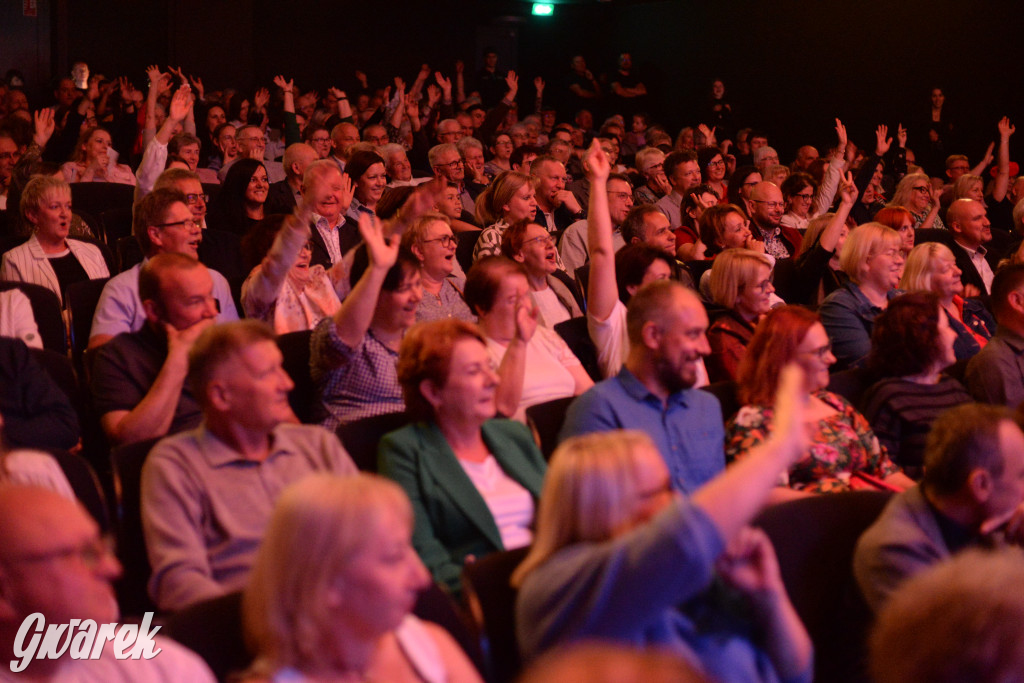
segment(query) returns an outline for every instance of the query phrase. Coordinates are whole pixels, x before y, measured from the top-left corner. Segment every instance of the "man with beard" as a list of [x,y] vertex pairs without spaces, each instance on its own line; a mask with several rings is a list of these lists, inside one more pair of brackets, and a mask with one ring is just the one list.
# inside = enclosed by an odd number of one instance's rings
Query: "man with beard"
[[698,378],[701,358],[711,352],[706,336],[708,317],[696,293],[676,281],[660,280],[644,285],[630,300],[625,318],[631,348],[625,364],[617,376],[602,381],[576,399],[569,407],[560,435],[561,439],[590,432],[623,429],[641,430],[653,439],[669,469],[673,490],[691,493],[724,469],[724,432],[719,402],[714,396],[693,387]]
[[785,204],[781,190],[773,183],[764,180],[753,187],[750,194],[750,201],[752,208],[751,232],[756,239],[765,243],[765,252],[776,259],[795,257],[802,239],[799,231],[780,225],[781,219],[785,211]]

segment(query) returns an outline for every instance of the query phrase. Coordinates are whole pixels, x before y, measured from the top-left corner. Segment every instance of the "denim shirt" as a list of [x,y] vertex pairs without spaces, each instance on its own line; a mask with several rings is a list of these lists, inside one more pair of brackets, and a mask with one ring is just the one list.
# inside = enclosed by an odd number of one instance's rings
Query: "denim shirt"
[[[826,298],[819,309],[820,317],[832,344],[832,351],[838,361],[832,371],[842,370],[862,365],[871,348],[871,335],[875,317],[883,310],[870,302],[857,285],[849,280],[842,288],[838,289]],[[904,292],[898,288],[887,292],[887,299],[891,300]]]

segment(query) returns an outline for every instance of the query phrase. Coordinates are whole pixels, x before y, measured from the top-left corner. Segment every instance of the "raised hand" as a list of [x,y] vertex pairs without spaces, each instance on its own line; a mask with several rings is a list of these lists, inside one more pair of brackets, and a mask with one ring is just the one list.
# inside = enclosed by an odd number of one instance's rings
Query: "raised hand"
[[806,407],[810,396],[805,387],[805,375],[803,369],[795,363],[790,363],[784,367],[780,373],[775,400],[775,411],[773,432],[771,438],[781,448],[786,449],[790,465],[805,457],[810,444],[810,437],[806,420]]
[[545,87],[545,82],[543,78],[538,76],[533,79],[533,81],[538,98],[543,92]]
[[597,138],[595,136],[584,158],[584,166],[587,176],[591,183],[605,183],[610,173],[611,168],[609,159],[601,147]]
[[698,125],[698,131],[704,135],[705,139],[705,144],[708,146],[715,146],[716,141],[715,134],[716,127],[709,128],[706,124],[702,123]]
[[880,157],[885,155],[888,151],[892,142],[892,137],[886,137],[888,133],[888,126],[884,124],[880,124],[876,130],[876,143],[875,154]]
[[835,120],[835,128],[838,142],[837,147],[841,150],[845,150],[848,143],[847,131],[845,126],[838,117]]
[[897,136],[896,137],[898,146],[905,149],[907,140],[907,129],[900,124],[898,126]]
[[851,208],[854,204],[859,194],[855,184],[852,172],[847,172],[844,178],[841,179],[839,191],[841,196],[841,204]]
[[1007,138],[1015,133],[1015,126],[1012,125],[1007,117],[1004,117],[998,122],[997,126],[1001,137]]
[[384,233],[383,225],[377,217],[361,212],[358,221],[358,229],[367,247],[367,251],[371,267],[388,270],[396,263],[399,250],[400,241],[397,237],[388,239]]
[[163,75],[158,66],[156,65],[150,65],[146,70],[147,75],[150,87],[159,87],[159,85]]
[[458,75],[464,73],[464,64],[463,60],[456,60],[455,65],[455,71]]
[[776,555],[769,539],[764,531],[751,527],[745,527],[733,538],[716,564],[717,573],[730,585],[751,598],[766,597],[784,590]]
[[443,74],[438,70],[435,74],[435,80],[441,88],[445,96],[445,100],[450,99],[451,91],[452,87],[451,80],[443,76]]
[[505,81],[509,89],[507,96],[509,100],[513,100],[518,91],[518,77],[514,71],[510,70],[507,74]]
[[441,89],[432,83],[427,85],[427,92],[428,106],[433,107],[441,98]]
[[355,70],[355,76],[360,83],[364,89],[368,88],[368,79],[365,73],[360,70]]
[[260,88],[255,93],[253,99],[253,103],[255,111],[263,111],[270,100],[269,90],[266,88]]
[[394,79],[394,84],[396,93],[403,97],[406,90],[406,83],[401,77],[397,76]]
[[405,98],[405,107],[406,115],[411,119],[419,119],[419,98],[411,93],[408,93]]
[[183,121],[187,116],[192,106],[191,87],[186,83],[180,87],[174,94],[171,100],[168,114],[171,119],[175,121]]
[[201,101],[205,98],[205,91],[201,77],[196,77],[189,75],[189,82]]
[[345,92],[335,87],[329,87],[327,91],[331,96],[338,100],[346,99],[347,96]]
[[50,107],[35,111],[33,115],[34,132],[33,141],[41,148],[45,146],[54,132],[55,128],[54,112]]
[[273,80],[274,84],[281,89],[286,92],[294,92],[294,79],[286,80],[283,75],[276,75]]

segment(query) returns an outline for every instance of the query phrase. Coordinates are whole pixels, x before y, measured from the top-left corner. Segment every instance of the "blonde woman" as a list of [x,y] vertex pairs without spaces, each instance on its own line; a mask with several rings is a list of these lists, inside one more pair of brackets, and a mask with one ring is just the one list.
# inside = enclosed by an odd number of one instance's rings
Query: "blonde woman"
[[956,263],[954,253],[946,246],[937,242],[925,242],[913,248],[907,259],[899,287],[908,292],[931,292],[939,296],[939,305],[946,315],[950,326],[957,334],[954,350],[957,360],[973,357],[991,338],[995,331],[995,323],[990,313],[980,301],[963,297],[964,286],[961,279],[961,272]]
[[726,309],[713,323],[707,333],[711,354],[705,359],[710,381],[735,380],[737,370],[760,317],[771,309],[775,289],[772,282],[773,264],[767,256],[747,249],[727,249],[717,256],[711,269],[710,282],[711,297],[714,303]]
[[[591,639],[657,647],[687,659],[716,681],[811,681],[811,642],[785,593],[772,547],[763,532],[745,527],[765,501],[779,475],[803,452],[806,437],[798,392],[802,379],[798,369],[788,370],[777,401],[779,420],[775,433],[745,461],[731,467],[686,498],[672,491],[666,464],[648,436],[639,432],[604,432],[566,439],[553,456],[541,497],[532,549],[511,579],[520,590],[516,607],[519,648],[530,659],[562,644]],[[749,619],[729,619],[721,601],[707,590],[717,576],[734,589],[736,599],[752,607]],[[699,614],[703,627],[699,630],[694,620]]]
[[914,218],[913,230],[923,230],[932,228],[945,229],[945,225],[939,215],[941,189],[933,188],[929,177],[923,173],[910,173],[902,178],[896,188],[892,200],[887,206],[892,207],[903,207],[910,211]]
[[352,477],[314,475],[287,488],[276,505],[243,598],[243,617],[246,636],[258,656],[247,680],[295,683],[320,680],[412,682],[477,682],[481,680],[462,651],[442,628],[410,615],[419,592],[429,584],[429,576],[411,545],[412,513],[408,499],[397,485],[369,474]]
[[875,316],[887,307],[889,300],[900,293],[897,287],[903,271],[904,259],[901,249],[902,241],[898,232],[882,224],[873,222],[859,226],[850,232],[840,251],[840,267],[850,279],[825,299],[819,310],[822,321],[830,339],[838,370],[860,365],[871,349],[871,332]]
[[473,263],[486,256],[500,255],[501,251],[501,243],[504,233],[511,224],[524,220],[533,220],[537,211],[536,188],[537,180],[531,176],[517,171],[508,171],[498,175],[476,199],[476,218],[479,225],[486,226],[479,235],[473,251]]

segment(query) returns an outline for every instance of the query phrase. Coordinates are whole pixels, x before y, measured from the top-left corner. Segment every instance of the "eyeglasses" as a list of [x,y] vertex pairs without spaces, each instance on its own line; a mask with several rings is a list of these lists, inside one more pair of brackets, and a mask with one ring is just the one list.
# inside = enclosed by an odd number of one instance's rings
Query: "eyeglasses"
[[330,141],[330,137],[319,137],[315,136],[311,138],[311,141],[315,143],[325,143]]
[[632,198],[632,193],[628,192],[617,192],[609,191],[607,193],[609,197],[616,197],[622,199]]
[[769,293],[769,290],[774,291],[773,286],[774,272],[768,278],[752,286],[752,289],[756,291],[761,294]]
[[785,205],[784,202],[773,201],[759,200],[750,200],[756,203],[764,204],[770,209],[775,209],[784,208]]
[[830,341],[829,343],[817,348],[801,352],[806,355],[815,356],[820,360],[825,361],[832,351],[832,345]]
[[930,190],[929,186],[915,186],[911,188],[913,191],[920,192],[926,194],[930,194]]
[[162,229],[176,227],[184,227],[188,229],[199,227],[199,225],[194,219],[190,218],[185,220],[165,223],[161,224],[154,224],[153,227],[161,228]]
[[427,244],[435,242],[440,242],[442,247],[449,247],[453,245],[456,241],[453,235],[445,234],[440,237],[428,240],[422,240],[422,244]]
[[77,546],[58,549],[42,553],[33,554],[8,560],[9,564],[44,562],[59,559],[78,558],[87,569],[95,570],[104,559],[115,556],[115,548],[113,537],[109,535],[105,535]]
[[434,164],[435,168],[453,168],[464,165],[462,159],[458,159],[451,162],[441,164],[443,163]]
[[725,166],[725,161],[721,159],[711,161],[706,165],[710,168],[715,167]]
[[20,157],[20,153],[16,152],[4,152],[0,153],[0,161],[12,160],[16,160]]
[[197,204],[201,199],[203,203],[208,203],[209,199],[209,194],[205,193],[191,193],[186,195],[187,204],[192,205]]
[[797,193],[794,197],[799,199],[803,201],[811,201],[814,195],[812,191],[812,193]]
[[555,245],[554,240],[548,235],[542,235],[523,241],[522,246],[523,247],[533,242],[538,242],[546,247]]

